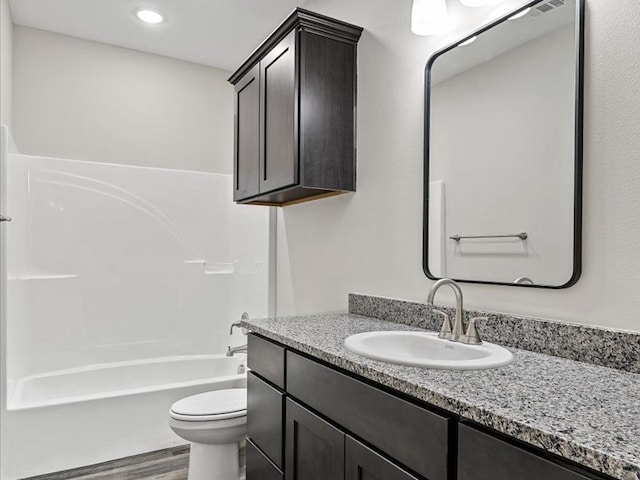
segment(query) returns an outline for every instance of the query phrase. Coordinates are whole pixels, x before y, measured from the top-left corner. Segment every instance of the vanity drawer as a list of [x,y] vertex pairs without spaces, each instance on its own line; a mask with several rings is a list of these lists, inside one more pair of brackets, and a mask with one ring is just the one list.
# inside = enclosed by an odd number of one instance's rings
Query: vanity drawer
[[283,480],[283,475],[279,469],[266,458],[252,442],[249,438],[246,444],[246,480]]
[[249,437],[270,459],[275,465],[282,469],[283,465],[283,439],[282,435],[284,407],[284,394],[260,379],[250,371],[247,378],[247,432]]
[[449,433],[452,420],[391,395],[365,383],[333,370],[292,352],[287,352],[287,392],[301,401],[393,458],[404,465],[430,480],[446,480],[448,475],[449,453]]
[[284,390],[285,387],[285,352],[284,348],[272,342],[262,338],[254,334],[248,334],[248,366],[261,376]]
[[593,476],[585,476],[546,459],[465,424],[460,424],[458,435],[458,480],[541,480],[592,480],[599,477]]

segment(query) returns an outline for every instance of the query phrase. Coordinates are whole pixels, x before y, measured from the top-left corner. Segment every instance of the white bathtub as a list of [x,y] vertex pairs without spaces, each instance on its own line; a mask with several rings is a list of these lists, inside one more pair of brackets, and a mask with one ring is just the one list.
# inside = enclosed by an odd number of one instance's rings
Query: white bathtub
[[244,356],[227,357],[218,355],[194,355],[102,364],[79,368],[49,372],[23,378],[16,383],[7,405],[7,410],[17,410],[140,394],[164,390],[172,390],[203,385],[210,386],[210,390],[237,387],[245,377],[245,369]]
[[246,387],[246,356],[240,355],[228,358],[222,355],[194,355],[114,363],[52,372],[27,377],[16,382],[9,397],[6,421],[12,432],[11,441],[5,446],[11,463],[5,471],[6,480],[10,480],[77,467],[185,443],[167,427],[168,412],[171,404],[180,398],[202,392],[227,388]]

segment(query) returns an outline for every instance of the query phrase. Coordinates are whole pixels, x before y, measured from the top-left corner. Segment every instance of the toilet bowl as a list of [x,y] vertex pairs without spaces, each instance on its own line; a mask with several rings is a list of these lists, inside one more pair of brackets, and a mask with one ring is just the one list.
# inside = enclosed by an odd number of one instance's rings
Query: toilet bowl
[[238,388],[208,392],[187,397],[174,403],[170,409],[169,426],[177,435],[191,443],[189,462],[188,480],[238,480],[241,475],[239,464],[239,443],[246,436],[246,416],[247,394],[246,389]]

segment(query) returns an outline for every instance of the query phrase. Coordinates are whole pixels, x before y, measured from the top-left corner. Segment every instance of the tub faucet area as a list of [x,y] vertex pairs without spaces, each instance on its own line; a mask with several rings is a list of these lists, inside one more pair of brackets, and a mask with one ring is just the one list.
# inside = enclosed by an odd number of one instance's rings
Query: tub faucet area
[[229,346],[227,351],[226,354],[227,357],[230,357],[237,353],[247,353],[247,344],[239,346],[233,347]]
[[[250,318],[247,312],[244,312],[241,316],[241,320],[237,322],[232,323],[230,327],[229,334],[232,335],[234,328],[241,328],[243,334],[246,335],[248,333],[246,329],[242,327],[242,322],[247,322]],[[226,354],[227,357],[231,357],[237,353],[247,353],[248,344],[238,346],[234,347],[228,346]]]

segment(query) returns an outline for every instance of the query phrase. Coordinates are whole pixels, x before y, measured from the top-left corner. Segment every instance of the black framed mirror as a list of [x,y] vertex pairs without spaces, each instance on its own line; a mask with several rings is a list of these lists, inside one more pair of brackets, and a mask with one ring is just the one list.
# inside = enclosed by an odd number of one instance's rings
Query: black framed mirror
[[548,288],[566,288],[576,283],[581,273],[582,147],[584,0],[545,0],[531,2],[436,53],[429,59],[425,72],[425,115],[423,261],[424,272],[430,279],[449,278],[465,282]]

